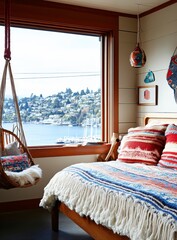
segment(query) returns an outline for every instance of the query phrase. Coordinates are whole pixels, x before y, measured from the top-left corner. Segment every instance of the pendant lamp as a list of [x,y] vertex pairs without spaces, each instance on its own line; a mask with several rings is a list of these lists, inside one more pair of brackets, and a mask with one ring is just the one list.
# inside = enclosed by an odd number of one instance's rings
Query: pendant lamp
[[136,68],[140,68],[144,66],[146,62],[146,56],[144,51],[140,46],[140,25],[139,14],[137,17],[138,22],[137,27],[137,43],[135,48],[133,52],[131,52],[130,57],[130,63],[132,67]]

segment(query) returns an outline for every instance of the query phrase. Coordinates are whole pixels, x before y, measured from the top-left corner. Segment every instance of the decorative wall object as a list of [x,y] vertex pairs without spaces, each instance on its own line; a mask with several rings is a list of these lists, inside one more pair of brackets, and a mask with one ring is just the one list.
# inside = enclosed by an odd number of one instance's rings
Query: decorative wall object
[[137,17],[138,21],[137,28],[137,43],[135,48],[133,52],[131,52],[130,57],[130,62],[131,66],[136,68],[140,68],[144,66],[146,62],[146,56],[144,51],[140,46],[140,25],[139,14]]
[[140,48],[139,44],[138,42],[134,50],[130,55],[130,62],[131,66],[136,68],[140,68],[144,66],[146,61],[146,56],[144,50]]
[[177,52],[176,54],[177,50],[177,47],[176,47],[172,57],[171,58],[169,66],[167,73],[167,74],[166,78],[169,85],[174,91],[174,97],[177,104]]
[[150,86],[139,86],[138,89],[138,105],[157,105],[157,92],[158,88],[157,85],[154,85]]
[[144,82],[146,83],[150,83],[155,81],[155,75],[154,74],[150,69],[145,77]]

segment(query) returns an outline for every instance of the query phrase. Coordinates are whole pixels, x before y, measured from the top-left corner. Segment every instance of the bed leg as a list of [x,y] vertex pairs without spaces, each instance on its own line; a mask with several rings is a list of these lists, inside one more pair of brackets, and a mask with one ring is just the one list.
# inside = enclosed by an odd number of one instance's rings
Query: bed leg
[[55,205],[52,210],[51,215],[52,230],[56,232],[58,232],[59,224],[59,211],[58,207],[60,203],[59,201],[56,201]]

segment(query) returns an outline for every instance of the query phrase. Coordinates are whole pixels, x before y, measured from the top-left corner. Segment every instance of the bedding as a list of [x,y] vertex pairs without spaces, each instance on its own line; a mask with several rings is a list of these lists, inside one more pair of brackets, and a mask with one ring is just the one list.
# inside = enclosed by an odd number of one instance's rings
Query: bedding
[[118,158],[120,161],[132,163],[142,163],[152,165],[156,165],[159,160],[162,153],[162,151],[165,145],[165,131],[167,126],[165,125],[152,125],[154,126],[150,126],[131,128],[129,129],[127,135],[124,136],[121,142]]
[[48,184],[45,188],[43,198],[41,199],[40,206],[51,211],[57,200],[65,203],[68,207],[76,212],[81,216],[88,216],[98,224],[105,226],[110,229],[115,233],[128,236],[131,240],[173,240],[177,239],[177,171],[172,168],[166,168],[159,166],[148,165],[137,163],[127,163],[119,161],[112,161],[108,162],[81,163],[70,166],[55,174]]
[[158,165],[165,167],[171,168],[175,168],[177,171],[177,125],[171,124],[169,124],[165,132],[166,139],[166,143],[164,148],[159,162],[158,161]]

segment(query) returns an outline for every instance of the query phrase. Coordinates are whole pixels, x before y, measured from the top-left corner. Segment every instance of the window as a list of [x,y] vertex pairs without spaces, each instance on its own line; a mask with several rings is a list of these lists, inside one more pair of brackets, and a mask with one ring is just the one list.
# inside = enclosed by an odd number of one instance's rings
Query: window
[[[13,74],[15,82],[21,116],[27,142],[29,146],[36,146],[60,144],[80,144],[86,142],[96,142],[101,141],[101,45],[99,36],[94,36],[48,31],[19,28],[11,28],[11,54],[12,58],[11,62]],[[11,93],[11,88],[7,84],[3,116],[3,126],[7,129],[11,130],[16,118],[14,111]],[[1,26],[1,36],[4,31]],[[1,51],[3,54],[3,46]]]
[[[101,140],[106,142],[110,140],[113,132],[118,132],[118,34],[119,14],[117,13],[91,9],[44,1],[38,1],[33,0],[29,1],[13,1],[11,8],[11,25],[14,27],[21,27],[29,29],[43,30],[56,32],[71,33],[83,35],[93,36],[95,40],[98,36],[101,36],[101,42],[99,42],[102,50],[101,53],[101,69],[100,67],[101,75],[101,133]],[[65,148],[56,146],[46,146],[42,147],[38,146],[30,148],[31,154],[35,157],[57,156],[66,155],[93,154],[105,153],[109,149],[105,146],[89,146],[73,148],[69,147]],[[4,24],[4,15],[2,3],[0,3],[0,23]],[[12,58],[14,62],[12,65],[13,74],[15,74],[14,70],[16,61],[14,60],[15,50],[13,46],[12,51]],[[12,44],[16,43],[12,35]],[[16,87],[18,89],[17,83],[15,79]],[[40,59],[42,63],[45,59]],[[27,43],[21,42],[22,45]]]

